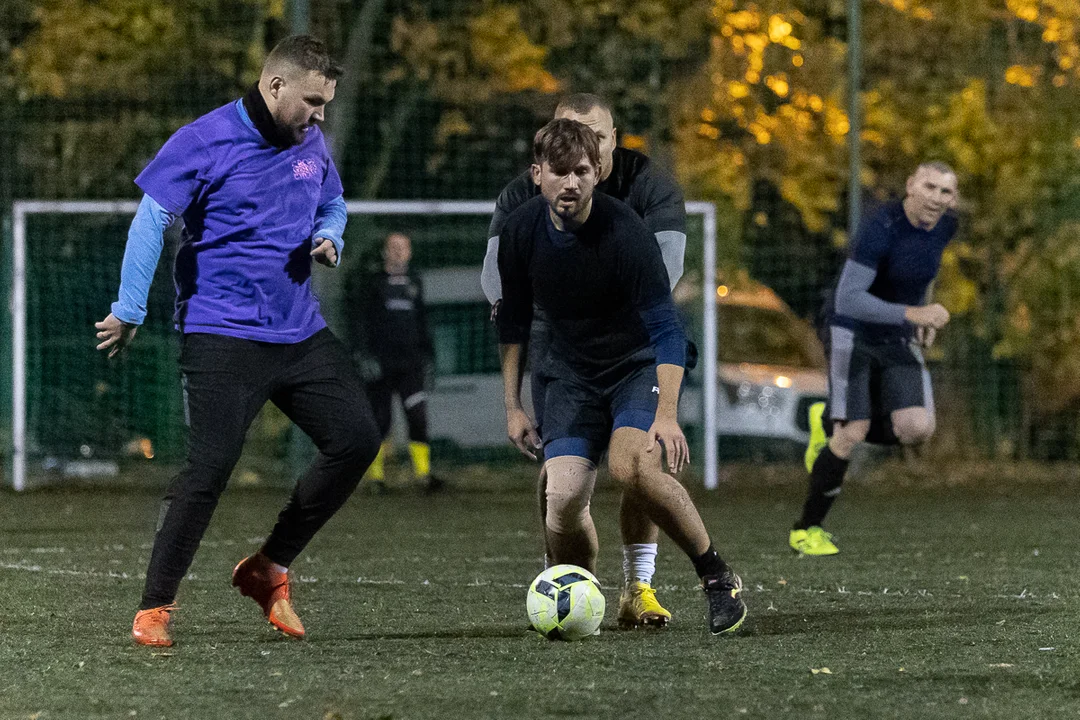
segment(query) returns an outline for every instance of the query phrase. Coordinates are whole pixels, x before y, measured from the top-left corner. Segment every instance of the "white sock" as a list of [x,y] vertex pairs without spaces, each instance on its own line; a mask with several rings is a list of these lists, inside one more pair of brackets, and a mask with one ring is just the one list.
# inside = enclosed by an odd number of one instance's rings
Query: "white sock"
[[637,543],[623,545],[623,560],[624,578],[627,585],[633,582],[642,582],[650,585],[655,571],[655,561],[658,547],[656,543]]

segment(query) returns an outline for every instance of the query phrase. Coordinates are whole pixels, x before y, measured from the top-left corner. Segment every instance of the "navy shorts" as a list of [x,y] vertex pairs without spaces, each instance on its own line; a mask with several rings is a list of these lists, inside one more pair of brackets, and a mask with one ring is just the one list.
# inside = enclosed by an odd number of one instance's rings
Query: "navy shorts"
[[852,330],[832,326],[829,335],[829,417],[835,421],[852,421],[888,417],[896,410],[914,407],[923,407],[933,413],[934,409],[930,378],[920,349],[906,339],[869,343],[862,340]]
[[544,417],[543,438],[545,458],[561,456],[580,456],[597,463],[608,446],[613,431],[621,427],[633,427],[647,432],[655,418],[659,393],[655,360],[649,352],[647,358],[636,356],[622,363],[595,380],[585,380],[557,361],[547,363],[546,393],[544,400]]

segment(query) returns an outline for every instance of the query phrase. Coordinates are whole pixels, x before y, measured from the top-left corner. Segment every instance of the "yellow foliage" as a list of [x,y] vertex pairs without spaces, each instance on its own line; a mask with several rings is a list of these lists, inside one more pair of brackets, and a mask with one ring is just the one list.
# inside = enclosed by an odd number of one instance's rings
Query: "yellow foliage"
[[1004,78],[1007,83],[1024,87],[1033,87],[1035,84],[1035,78],[1039,68],[1019,65],[1012,65],[1005,71]]
[[766,85],[777,95],[780,97],[786,97],[790,88],[788,81],[783,75],[770,75],[765,80]]
[[772,15],[769,20],[768,32],[769,40],[774,43],[780,43],[791,34],[793,28],[791,24],[785,21],[781,15]]
[[738,30],[747,30],[759,27],[760,21],[760,17],[756,10],[743,10],[729,13],[726,18],[728,23]]

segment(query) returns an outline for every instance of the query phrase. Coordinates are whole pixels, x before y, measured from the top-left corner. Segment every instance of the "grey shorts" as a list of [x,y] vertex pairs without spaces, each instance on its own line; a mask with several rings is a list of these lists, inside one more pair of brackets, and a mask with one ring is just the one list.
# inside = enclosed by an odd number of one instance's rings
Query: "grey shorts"
[[910,341],[901,339],[870,343],[861,339],[850,329],[831,326],[829,336],[829,418],[840,421],[866,420],[878,417],[888,417],[893,411],[914,407],[924,407],[933,415],[934,410],[931,381],[920,349]]

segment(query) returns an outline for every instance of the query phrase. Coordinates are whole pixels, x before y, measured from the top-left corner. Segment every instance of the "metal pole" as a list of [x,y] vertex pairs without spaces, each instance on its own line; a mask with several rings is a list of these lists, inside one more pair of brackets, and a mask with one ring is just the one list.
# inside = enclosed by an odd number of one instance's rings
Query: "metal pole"
[[704,326],[703,331],[704,351],[704,403],[705,453],[704,484],[707,489],[713,490],[718,487],[718,446],[716,414],[717,404],[717,365],[718,361],[717,344],[717,324],[716,305],[717,301],[716,264],[716,239],[717,227],[715,206],[710,203],[696,203],[704,217],[704,261],[703,276]]
[[26,419],[26,309],[26,212],[19,202],[14,203],[13,221],[12,290],[11,306],[12,322],[12,485],[14,490],[21,491],[26,488]]
[[849,209],[847,226],[849,242],[854,240],[861,214],[861,132],[862,122],[861,107],[862,63],[861,0],[847,0],[847,39],[848,85],[847,100],[849,124],[848,138],[849,160]]
[[305,34],[309,33],[310,13],[309,0],[291,0],[290,5],[290,15],[292,34]]

